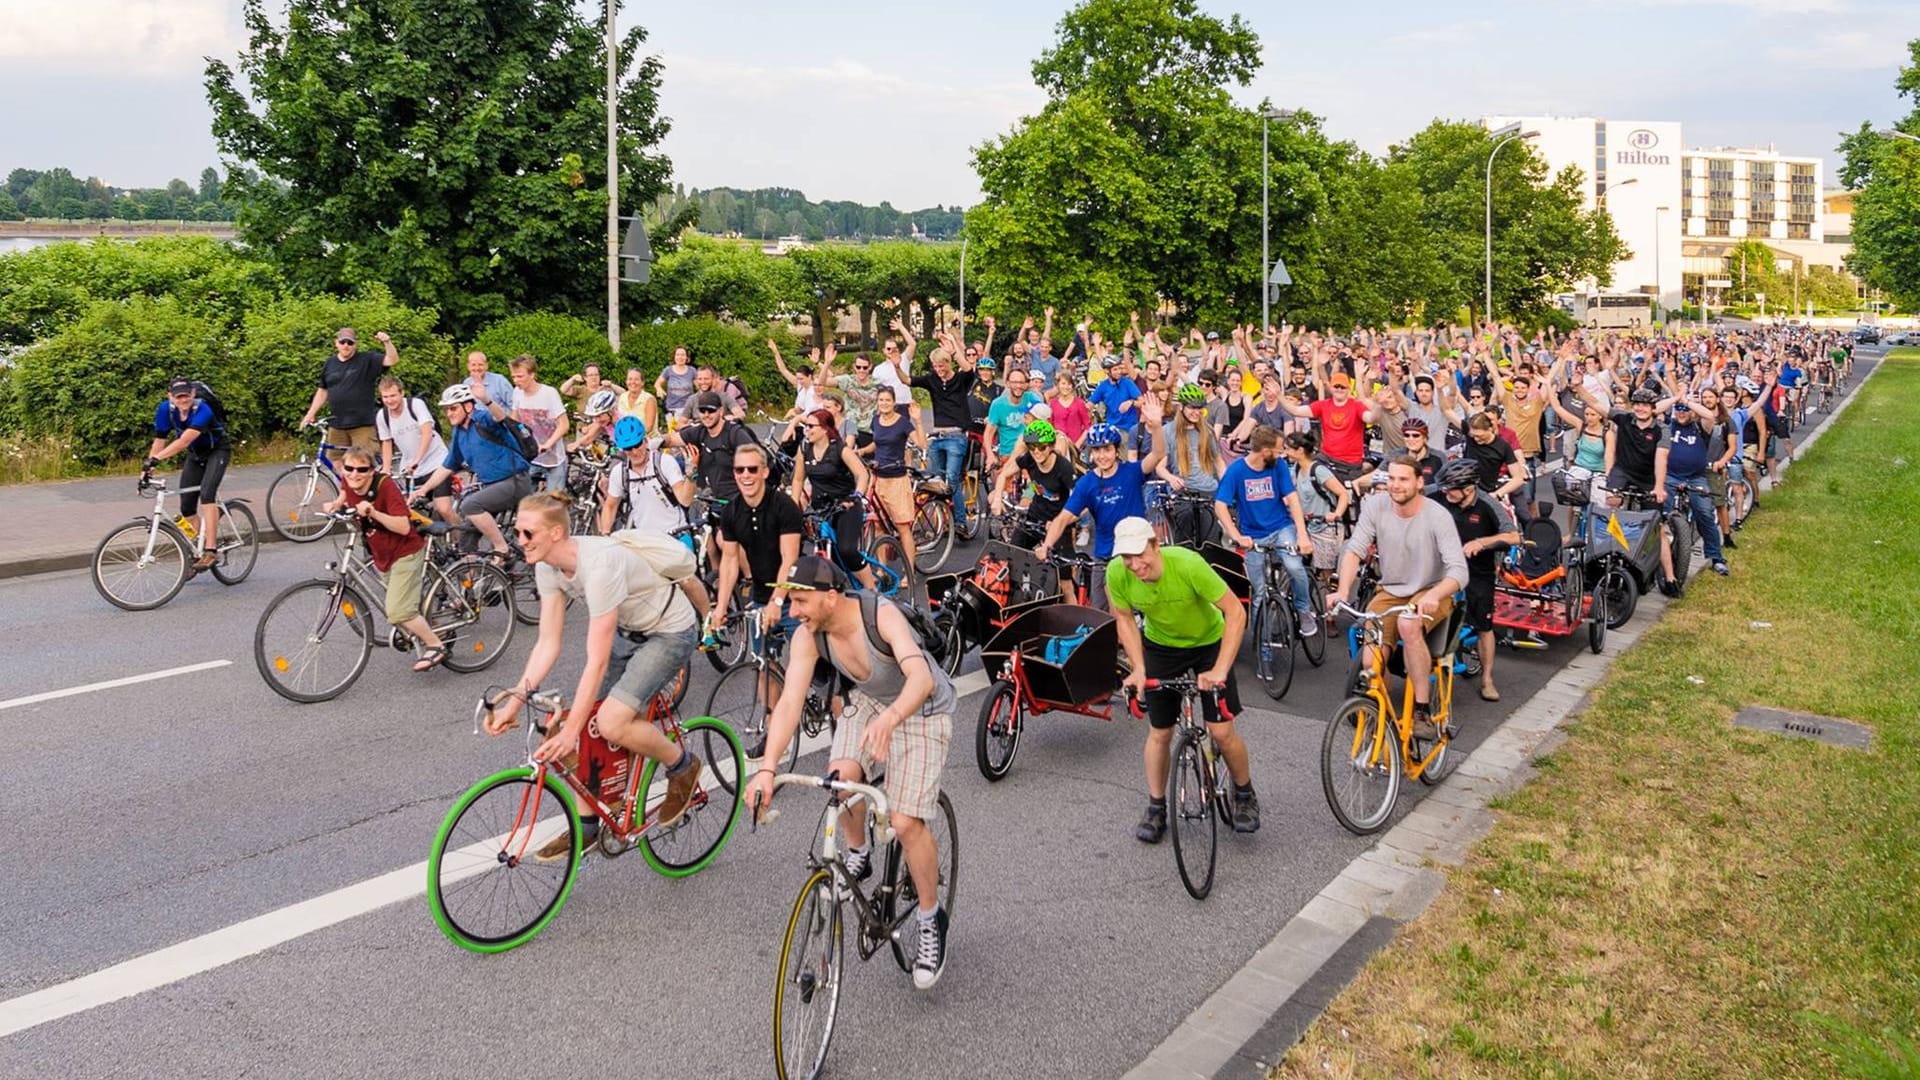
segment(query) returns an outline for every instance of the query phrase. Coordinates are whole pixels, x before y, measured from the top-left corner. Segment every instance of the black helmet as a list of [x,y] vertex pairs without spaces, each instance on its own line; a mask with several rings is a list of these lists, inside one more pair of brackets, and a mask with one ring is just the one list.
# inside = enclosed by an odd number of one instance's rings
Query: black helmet
[[1474,462],[1464,458],[1456,458],[1443,465],[1438,471],[1435,477],[1435,484],[1442,492],[1476,486],[1479,482],[1479,466]]
[[1630,400],[1632,404],[1656,404],[1660,399],[1660,393],[1652,387],[1644,385],[1633,391]]

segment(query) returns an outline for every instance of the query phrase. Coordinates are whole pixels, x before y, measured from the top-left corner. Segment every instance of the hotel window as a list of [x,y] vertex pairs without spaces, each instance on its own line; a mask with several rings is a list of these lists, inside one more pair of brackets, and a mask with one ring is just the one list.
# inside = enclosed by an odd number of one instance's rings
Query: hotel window
[[1788,239],[1808,240],[1812,237],[1810,224],[1798,222],[1790,222],[1788,226]]
[[1730,221],[1723,219],[1710,219],[1705,222],[1706,229],[1704,235],[1712,237],[1726,237],[1730,235]]

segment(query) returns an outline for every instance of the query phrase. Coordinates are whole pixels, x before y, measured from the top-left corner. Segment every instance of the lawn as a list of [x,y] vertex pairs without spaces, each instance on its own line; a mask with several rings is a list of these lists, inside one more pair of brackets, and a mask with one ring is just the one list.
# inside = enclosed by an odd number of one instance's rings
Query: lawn
[[[1914,1033],[1920,1009],[1920,761],[1920,350],[1896,350],[1840,420],[1798,464],[1739,537],[1730,579],[1704,575],[1604,680],[1532,784],[1497,804],[1501,819],[1429,910],[1375,958],[1279,1066],[1274,1077],[1743,1077],[1920,1076],[1846,1058],[1833,1023],[1880,1047]],[[1730,715],[1751,703],[1864,721],[1876,731],[1868,752],[1732,728]]]

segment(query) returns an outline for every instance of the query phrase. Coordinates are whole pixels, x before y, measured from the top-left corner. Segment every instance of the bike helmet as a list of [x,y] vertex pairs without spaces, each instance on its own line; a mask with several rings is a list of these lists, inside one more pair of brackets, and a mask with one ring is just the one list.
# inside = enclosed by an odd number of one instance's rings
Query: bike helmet
[[1051,407],[1043,402],[1032,406],[1027,414],[1030,421],[1035,420],[1050,421],[1052,416]]
[[1188,384],[1181,387],[1176,394],[1176,398],[1181,405],[1204,405],[1206,401],[1205,391],[1196,384]]
[[1479,467],[1475,462],[1462,458],[1448,461],[1435,475],[1435,485],[1443,491],[1455,490],[1476,486],[1479,482]]
[[1085,445],[1089,450],[1101,446],[1120,447],[1124,442],[1124,433],[1117,427],[1108,423],[1099,423],[1090,428],[1085,437]]
[[993,371],[997,369],[998,365],[994,358],[989,356],[980,358],[976,365],[979,370]]
[[1410,417],[1402,422],[1400,429],[1403,434],[1417,431],[1425,434],[1429,432],[1429,426],[1425,420],[1419,417]]
[[645,441],[647,432],[643,421],[634,416],[628,416],[620,419],[613,428],[613,442],[619,450],[628,450],[640,445]]
[[440,397],[438,404],[443,408],[464,403],[471,403],[476,400],[471,387],[465,383],[458,383],[446,388]]
[[590,418],[602,415],[614,410],[617,402],[617,394],[612,390],[600,390],[591,395],[586,402],[585,415]]
[[1632,404],[1654,404],[1659,401],[1660,395],[1658,391],[1648,386],[1644,385],[1632,392],[1630,400]]
[[1034,420],[1026,425],[1023,434],[1024,441],[1030,445],[1052,445],[1056,440],[1056,431],[1052,424],[1045,420]]

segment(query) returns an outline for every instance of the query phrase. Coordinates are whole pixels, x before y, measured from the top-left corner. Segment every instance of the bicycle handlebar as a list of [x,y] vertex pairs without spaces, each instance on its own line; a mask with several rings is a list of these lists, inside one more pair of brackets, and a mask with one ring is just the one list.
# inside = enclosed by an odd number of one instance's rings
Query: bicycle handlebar
[[[853,796],[845,804],[849,806],[859,800],[866,800],[875,824],[875,834],[873,841],[883,846],[892,843],[893,834],[889,821],[889,808],[884,792],[874,786],[843,780],[830,776],[819,776],[796,773],[781,773],[774,777],[774,792],[785,786],[805,786]],[[757,826],[762,823],[770,824],[779,818],[779,811],[771,807],[771,796],[763,810],[750,806],[750,832],[757,831]]]
[[1425,616],[1421,614],[1415,604],[1404,604],[1394,606],[1377,613],[1369,612],[1354,607],[1342,600],[1332,609],[1337,613],[1345,613],[1361,621],[1373,622],[1382,621],[1390,617],[1399,617],[1409,615],[1420,616],[1424,621]]
[[[1233,722],[1236,717],[1227,704],[1223,687],[1206,690],[1200,689],[1196,678],[1190,675],[1163,679],[1149,678],[1144,681],[1146,690],[1165,689],[1179,691],[1184,694],[1206,694],[1213,696],[1219,714],[1224,722]],[[1144,717],[1137,695],[1129,692],[1128,697],[1128,709],[1137,720]]]

